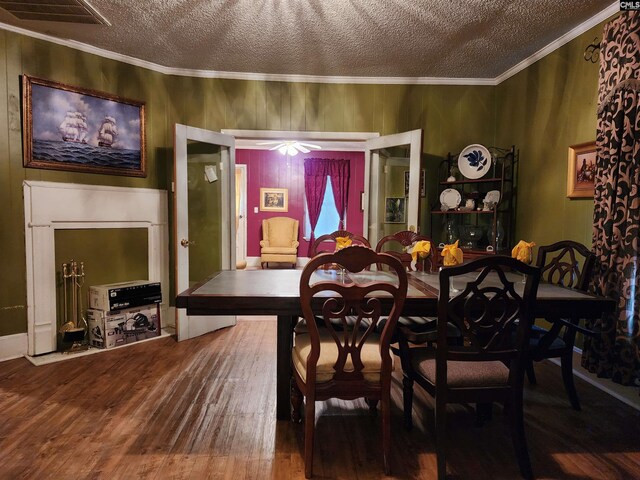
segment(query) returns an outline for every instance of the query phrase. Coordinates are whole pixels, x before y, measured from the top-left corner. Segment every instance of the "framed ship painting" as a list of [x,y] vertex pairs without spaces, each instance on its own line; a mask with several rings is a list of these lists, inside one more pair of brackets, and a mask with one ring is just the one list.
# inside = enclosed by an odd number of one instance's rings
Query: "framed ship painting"
[[108,94],[23,75],[23,135],[24,167],[142,177],[146,176],[144,103]]

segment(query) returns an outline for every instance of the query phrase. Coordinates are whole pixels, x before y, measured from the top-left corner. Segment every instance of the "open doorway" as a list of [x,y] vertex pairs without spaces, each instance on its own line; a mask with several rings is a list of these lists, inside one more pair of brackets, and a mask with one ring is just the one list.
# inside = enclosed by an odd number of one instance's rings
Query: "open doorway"
[[[326,152],[336,153],[336,158],[359,158],[364,168],[359,174],[359,183],[350,185],[349,202],[350,207],[358,210],[359,225],[348,224],[345,229],[360,231],[365,236],[370,236],[371,215],[384,215],[383,209],[377,205],[373,207],[370,203],[379,201],[381,193],[370,192],[372,187],[370,164],[372,158],[387,150],[393,152],[394,146],[403,145],[402,152],[409,159],[409,150],[415,150],[414,154],[403,169],[409,172],[409,186],[416,190],[412,193],[402,190],[406,211],[404,223],[384,225],[384,218],[376,223],[375,238],[385,229],[408,229],[410,224],[415,229],[418,224],[419,179],[421,147],[421,130],[382,137],[377,132],[313,132],[291,131],[237,130],[226,129],[221,131],[236,138],[237,164],[249,163],[244,157],[250,156],[253,162],[265,162],[266,167],[255,173],[248,167],[247,207],[246,216],[248,228],[246,239],[247,260],[250,266],[259,264],[259,255],[260,227],[261,217],[275,214],[274,212],[264,213],[259,208],[259,187],[286,187],[291,178],[303,183],[304,172],[299,163],[285,156],[280,157],[282,168],[274,168],[268,155],[263,154],[274,147],[274,141],[298,140],[318,145],[322,149],[313,151],[307,155],[321,159]],[[298,205],[292,211],[282,212],[277,214],[300,218],[300,240],[299,257],[306,258],[309,235],[304,221],[306,209],[303,189],[299,191],[288,191],[290,205]],[[385,182],[391,181],[391,177],[387,176]],[[399,182],[405,182],[402,174]],[[253,152],[246,155],[242,151]],[[417,198],[411,199],[412,194]]]

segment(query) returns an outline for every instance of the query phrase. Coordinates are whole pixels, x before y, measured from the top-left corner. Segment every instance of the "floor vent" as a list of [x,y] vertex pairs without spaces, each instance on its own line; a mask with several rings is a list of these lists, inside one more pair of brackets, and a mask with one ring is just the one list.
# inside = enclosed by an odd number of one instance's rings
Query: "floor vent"
[[28,20],[93,24],[98,24],[110,26],[110,22],[104,17],[92,6],[87,2],[83,0],[34,0],[18,1],[0,0],[0,8],[4,9],[16,17],[22,20]]

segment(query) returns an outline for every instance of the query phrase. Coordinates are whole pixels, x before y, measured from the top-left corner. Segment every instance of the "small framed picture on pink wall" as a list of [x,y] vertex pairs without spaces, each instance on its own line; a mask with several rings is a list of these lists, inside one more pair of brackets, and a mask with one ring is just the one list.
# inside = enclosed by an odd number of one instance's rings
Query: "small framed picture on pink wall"
[[288,188],[260,188],[260,211],[288,212]]
[[567,193],[567,198],[592,198],[594,195],[594,186],[596,162],[596,142],[586,143],[575,145],[569,147],[568,160]]

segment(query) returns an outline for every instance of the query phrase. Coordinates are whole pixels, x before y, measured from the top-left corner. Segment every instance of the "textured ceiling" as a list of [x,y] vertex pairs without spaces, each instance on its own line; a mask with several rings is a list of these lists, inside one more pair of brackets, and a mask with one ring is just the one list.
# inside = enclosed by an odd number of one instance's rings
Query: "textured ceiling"
[[166,67],[181,69],[287,75],[386,77],[417,77],[493,79],[579,25],[612,5],[611,0],[582,0],[578,2],[555,0],[139,0],[90,0],[91,5],[110,21],[111,26],[21,20],[0,9],[0,22],[62,39],[69,39]]

